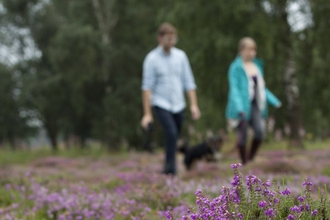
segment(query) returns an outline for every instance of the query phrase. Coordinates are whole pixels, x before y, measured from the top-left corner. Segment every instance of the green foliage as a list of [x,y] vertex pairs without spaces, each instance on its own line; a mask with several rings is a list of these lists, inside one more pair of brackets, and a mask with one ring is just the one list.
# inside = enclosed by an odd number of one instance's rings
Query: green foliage
[[[142,114],[140,89],[142,73],[142,62],[147,53],[157,45],[156,30],[160,23],[167,21],[171,22],[177,27],[179,36],[178,47],[186,51],[192,66],[198,88],[197,92],[202,116],[200,120],[194,123],[196,130],[203,134],[209,129],[215,131],[226,128],[225,111],[228,89],[227,69],[237,54],[237,43],[241,37],[250,36],[255,39],[258,45],[258,56],[265,61],[265,78],[269,89],[280,98],[284,106],[278,110],[270,109],[270,114],[275,116],[276,127],[282,129],[287,122],[287,108],[283,74],[287,55],[287,49],[293,44],[299,86],[301,93],[301,106],[305,129],[316,136],[327,137],[328,133],[330,108],[326,101],[330,99],[330,93],[327,89],[330,56],[327,52],[329,48],[328,30],[330,5],[329,1],[308,0],[302,13],[310,17],[312,24],[297,33],[289,29],[290,36],[286,35],[287,22],[283,16],[283,9],[290,3],[299,2],[296,0],[270,1],[255,0],[219,1],[211,0],[206,3],[200,0],[158,1],[117,0],[111,10],[106,1],[100,1],[103,15],[112,14],[114,27],[108,32],[109,43],[104,42],[104,32],[100,25],[91,0],[53,1],[2,0],[5,10],[1,14],[1,27],[11,26],[27,30],[41,55],[23,60],[16,64],[14,68],[0,71],[3,81],[0,86],[3,90],[0,100],[4,107],[0,110],[0,117],[6,118],[7,122],[0,121],[0,138],[5,139],[28,136],[30,131],[26,123],[28,117],[40,120],[47,131],[53,146],[56,150],[58,137],[63,136],[65,140],[71,135],[78,137],[82,147],[88,138],[98,139],[111,148],[116,148],[123,140],[134,146],[140,146],[142,134],[139,124]],[[20,42],[21,47],[27,46],[22,35],[17,30],[11,43],[4,41],[7,45],[12,45],[14,41]],[[18,87],[20,92],[15,101],[9,93]],[[17,78],[18,86],[12,80],[12,74]],[[22,108],[28,114],[22,118]],[[187,121],[191,119],[187,110]]]
[[10,68],[0,64],[0,79],[1,77],[0,86],[0,102],[2,106],[0,109],[0,141],[9,142],[13,148],[15,145],[15,138],[26,138],[33,134],[34,129],[27,124],[30,118],[28,113],[22,108],[18,99],[19,92],[17,79],[11,72]]

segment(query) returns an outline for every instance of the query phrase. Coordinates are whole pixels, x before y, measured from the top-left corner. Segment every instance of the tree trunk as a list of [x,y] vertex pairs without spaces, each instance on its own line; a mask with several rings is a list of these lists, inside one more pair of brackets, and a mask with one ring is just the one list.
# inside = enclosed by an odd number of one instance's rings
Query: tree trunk
[[[110,58],[109,53],[110,55],[111,41],[111,32],[113,28],[117,23],[118,19],[117,15],[113,13],[114,5],[116,0],[109,0],[103,1],[103,5],[100,4],[100,0],[91,0],[93,5],[94,13],[98,22],[99,29],[102,35],[102,70],[105,93],[106,96],[110,94],[112,89],[111,90],[110,77],[111,76],[110,69]],[[111,138],[109,134],[105,138],[105,142],[110,150],[111,141],[110,143]]]
[[109,83],[110,73],[110,62],[109,55],[111,43],[111,31],[116,24],[118,19],[118,16],[113,13],[113,11],[115,0],[110,0],[104,1],[104,3],[103,8],[101,5],[99,0],[91,0],[93,5],[94,13],[97,19],[99,28],[102,35],[102,57],[103,58],[102,65],[102,71],[104,82],[106,86],[105,90],[108,94],[111,90]]
[[287,112],[289,121],[290,129],[290,146],[293,147],[303,147],[303,145],[300,134],[301,124],[301,115],[299,98],[300,96],[296,73],[296,67],[292,55],[290,55],[287,60],[286,64],[285,65],[284,77],[285,83],[285,91],[287,99]]
[[285,89],[287,100],[287,114],[289,122],[290,128],[290,147],[295,147],[302,148],[303,146],[302,139],[299,132],[302,127],[300,106],[300,102],[299,100],[300,96],[298,84],[297,79],[297,75],[294,55],[293,42],[293,38],[291,28],[288,22],[288,14],[287,12],[288,0],[282,0],[278,2],[279,4],[280,19],[282,28],[281,35],[281,43],[284,47],[284,51],[286,54],[286,61],[284,71]]
[[57,135],[57,129],[55,124],[45,122],[45,124],[44,125],[48,135],[50,139],[52,149],[54,150],[52,151],[56,151],[58,150]]

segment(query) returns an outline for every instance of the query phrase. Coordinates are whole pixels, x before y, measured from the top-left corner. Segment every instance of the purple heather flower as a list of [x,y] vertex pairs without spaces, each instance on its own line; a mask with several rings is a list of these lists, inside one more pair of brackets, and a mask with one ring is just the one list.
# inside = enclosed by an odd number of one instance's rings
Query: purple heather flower
[[299,208],[300,207],[294,206],[289,209],[293,212],[301,213],[299,212],[301,212]]
[[270,192],[269,190],[265,189],[262,194],[263,196],[267,196]]
[[275,195],[275,193],[270,191],[270,190],[265,189],[262,193],[263,196],[267,196],[274,197]]
[[238,216],[239,220],[242,220],[243,219],[243,215],[241,213],[237,213],[237,218]]
[[296,218],[291,214],[289,214],[287,218],[287,220],[294,220]]
[[264,186],[269,187],[271,186],[270,180],[268,180],[264,183],[263,184]]
[[234,187],[239,185],[240,181],[240,180],[239,176],[235,175],[234,178],[234,179],[231,183],[232,186]]
[[267,204],[267,202],[265,201],[261,201],[258,203],[259,207],[264,208],[265,208],[265,207]]
[[232,164],[230,165],[232,168],[234,170],[242,166],[242,164],[240,163],[236,164]]
[[202,191],[199,189],[197,190],[196,191],[195,195],[197,196],[201,196],[202,195]]
[[229,195],[231,195],[231,199],[232,197],[233,199],[236,204],[240,202],[239,192],[236,190],[235,190]]
[[275,193],[274,192],[270,192],[268,195],[271,197],[274,197],[275,195]]
[[274,198],[274,204],[276,204],[280,201],[279,200],[278,198]]
[[299,196],[298,199],[301,203],[305,200],[306,196]]
[[311,181],[310,182],[308,178],[305,182],[304,181],[302,185],[305,186],[310,186],[311,187],[313,185]]
[[266,215],[270,217],[274,217],[274,212],[273,208],[271,208],[267,210],[263,213]]
[[165,215],[168,220],[172,220],[172,217],[170,212],[168,210],[165,214]]
[[190,216],[192,220],[197,220],[198,216],[197,214],[193,214]]
[[258,192],[262,191],[261,187],[256,187],[255,191]]
[[309,205],[307,203],[305,206],[305,210],[308,211],[309,211]]
[[288,188],[284,190],[280,193],[283,195],[290,195],[291,193],[291,192]]
[[310,213],[314,216],[316,216],[318,212],[318,211],[316,208],[315,210]]
[[251,180],[252,183],[257,183],[262,181],[259,179],[254,175],[248,175],[247,177],[246,175],[246,180]]

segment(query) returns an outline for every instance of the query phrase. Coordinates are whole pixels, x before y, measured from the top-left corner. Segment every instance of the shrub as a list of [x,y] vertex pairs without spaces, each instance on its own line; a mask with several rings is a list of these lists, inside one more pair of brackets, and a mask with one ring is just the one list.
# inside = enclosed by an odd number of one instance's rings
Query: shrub
[[[234,172],[234,177],[230,187],[224,186],[219,196],[211,200],[204,195],[201,190],[196,190],[196,203],[197,207],[188,210],[188,214],[182,217],[182,220],[195,220],[199,219],[216,220],[232,220],[237,219],[241,220],[270,219],[285,219],[289,220],[298,219],[329,219],[330,213],[330,203],[327,196],[327,188],[322,194],[319,188],[318,198],[312,198],[311,193],[312,182],[307,178],[302,184],[303,189],[299,197],[295,199],[289,188],[284,188],[272,183],[268,180],[264,182],[252,174],[245,177],[245,187],[242,176],[238,169],[242,164],[232,164],[231,166]],[[172,215],[169,211],[166,215],[167,219],[173,219]]]

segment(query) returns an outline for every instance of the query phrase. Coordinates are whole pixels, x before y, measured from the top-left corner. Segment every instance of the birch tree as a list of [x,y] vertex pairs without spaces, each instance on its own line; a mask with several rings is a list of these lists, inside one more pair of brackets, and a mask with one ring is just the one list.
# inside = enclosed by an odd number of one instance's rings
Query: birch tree
[[110,57],[109,55],[111,51],[112,37],[112,31],[116,24],[119,16],[114,13],[114,7],[116,0],[91,0],[93,6],[93,10],[95,15],[97,19],[99,29],[101,33],[102,39],[101,38],[102,46],[102,71],[104,82],[106,86],[106,93],[110,93],[111,89],[109,82],[110,75]]

